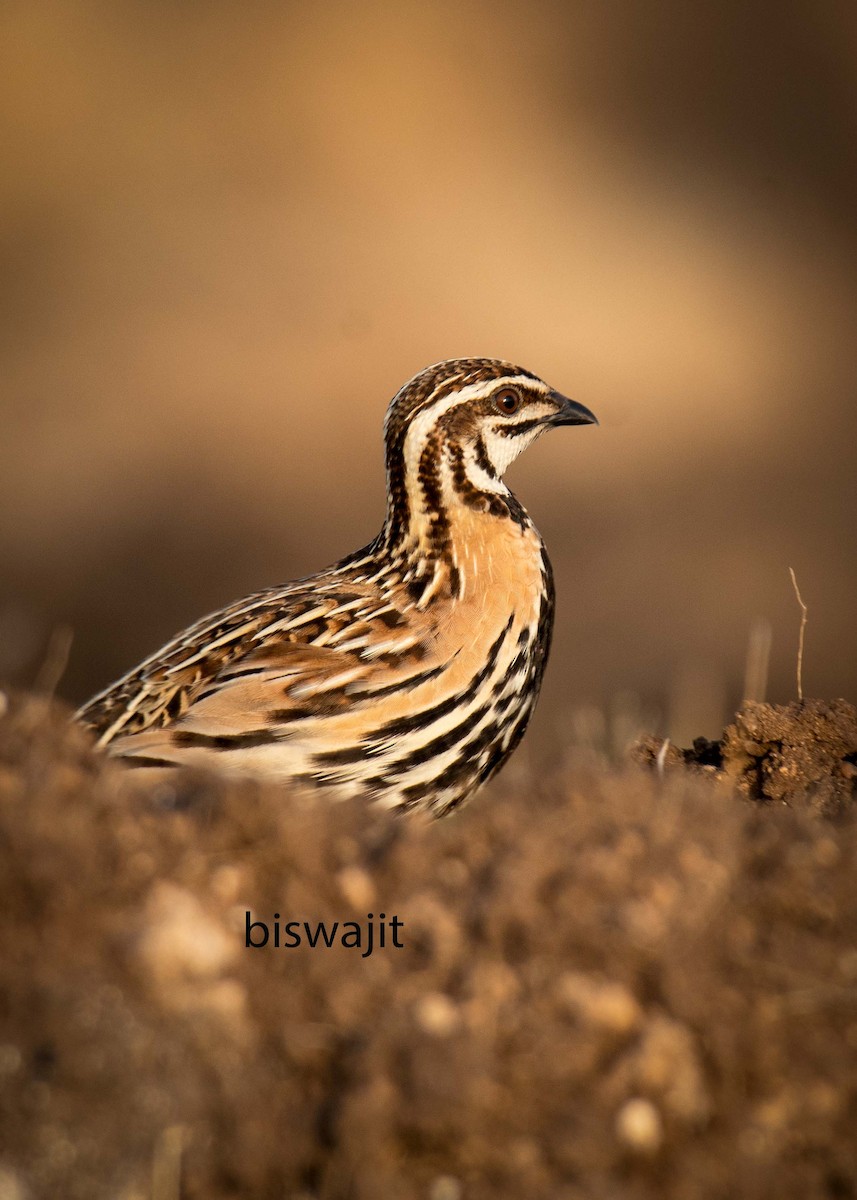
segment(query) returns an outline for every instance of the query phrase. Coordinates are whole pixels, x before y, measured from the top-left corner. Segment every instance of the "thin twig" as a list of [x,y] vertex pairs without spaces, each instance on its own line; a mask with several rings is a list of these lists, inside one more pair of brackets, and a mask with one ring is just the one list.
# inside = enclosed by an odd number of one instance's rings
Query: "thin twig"
[[797,686],[799,702],[803,702],[802,673],[802,666],[805,631],[808,610],[801,596],[795,574],[794,569],[790,567],[789,569],[795,594],[802,613],[801,618],[797,659]]

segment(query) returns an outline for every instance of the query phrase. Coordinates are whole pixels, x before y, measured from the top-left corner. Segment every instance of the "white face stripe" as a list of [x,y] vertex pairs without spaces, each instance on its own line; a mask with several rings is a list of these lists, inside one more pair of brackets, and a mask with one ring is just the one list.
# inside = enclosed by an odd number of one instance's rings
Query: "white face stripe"
[[[468,479],[478,490],[501,495],[508,494],[508,489],[498,476],[500,472],[493,476],[486,472],[477,460],[475,447],[471,445],[464,448],[464,458],[465,472]],[[493,466],[494,460],[486,441],[486,453]],[[510,439],[499,439],[506,442]]]
[[[516,436],[506,436],[494,429],[490,429],[483,432],[483,440],[487,456],[498,476],[502,476],[512,462],[530,445],[539,437],[544,430],[544,426],[537,426]],[[468,471],[472,478],[472,473]]]
[[[404,458],[408,482],[415,480],[421,455],[430,432],[440,417],[462,404],[489,396],[504,387],[520,386],[530,391],[544,388],[546,395],[548,386],[527,376],[511,375],[492,380],[482,380],[454,390],[442,399],[435,401],[430,398],[411,420],[404,443]],[[446,379],[441,386],[446,386]]]

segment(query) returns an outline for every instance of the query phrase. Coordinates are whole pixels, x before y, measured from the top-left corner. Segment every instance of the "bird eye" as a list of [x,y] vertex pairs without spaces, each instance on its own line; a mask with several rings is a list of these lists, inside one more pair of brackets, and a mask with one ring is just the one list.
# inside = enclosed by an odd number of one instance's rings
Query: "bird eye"
[[518,393],[513,389],[507,388],[500,391],[495,395],[494,400],[495,408],[503,414],[510,415],[518,411],[521,405],[521,399]]

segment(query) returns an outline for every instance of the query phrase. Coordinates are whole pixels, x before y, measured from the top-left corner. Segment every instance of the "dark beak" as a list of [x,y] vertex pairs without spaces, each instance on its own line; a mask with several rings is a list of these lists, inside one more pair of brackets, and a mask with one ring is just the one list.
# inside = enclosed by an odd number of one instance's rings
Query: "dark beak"
[[550,426],[599,424],[595,415],[583,405],[567,398],[554,390],[549,397],[558,407],[557,413],[548,418],[547,422]]

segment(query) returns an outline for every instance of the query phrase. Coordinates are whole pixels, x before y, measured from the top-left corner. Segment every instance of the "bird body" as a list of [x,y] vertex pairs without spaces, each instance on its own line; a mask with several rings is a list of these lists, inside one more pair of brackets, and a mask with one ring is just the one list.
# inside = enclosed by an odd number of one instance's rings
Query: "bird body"
[[393,398],[386,421],[388,504],[385,526],[369,546],[317,575],[257,594],[201,620],[82,708],[77,718],[96,732],[99,744],[131,765],[160,772],[186,764],[208,766],[321,788],[336,796],[363,794],[390,808],[445,814],[462,802],[499,768],[521,739],[537,697],[550,644],[554,605],[552,573],[542,540],[526,513],[500,479],[508,463],[549,425],[593,423],[590,411],[560,396],[529,372],[498,360],[464,359],[439,364],[418,375]]

